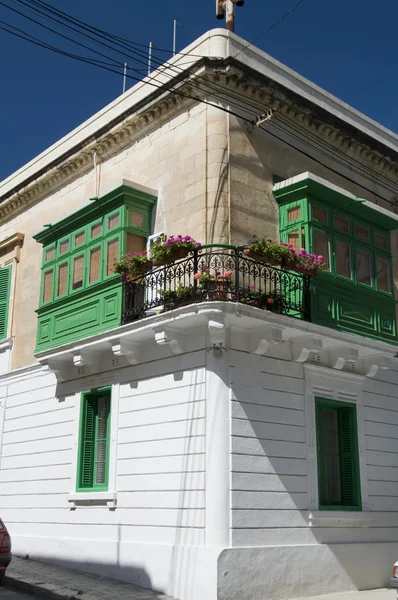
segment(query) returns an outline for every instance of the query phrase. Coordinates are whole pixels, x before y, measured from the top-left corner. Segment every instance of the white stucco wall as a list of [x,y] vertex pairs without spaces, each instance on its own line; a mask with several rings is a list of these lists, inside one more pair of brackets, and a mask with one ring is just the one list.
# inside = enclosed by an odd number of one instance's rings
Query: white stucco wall
[[77,503],[76,507],[69,501],[75,490],[80,401],[80,392],[58,398],[53,374],[44,375],[38,368],[8,378],[1,388],[2,450],[0,480],[0,511],[12,537],[14,552],[129,581],[185,599],[211,598],[211,590],[215,590],[216,554],[205,547],[205,454],[206,444],[204,351],[198,351],[182,359],[175,357],[164,374],[164,360],[130,368],[129,382],[112,386],[110,470],[109,490],[117,493],[117,508]]
[[[291,345],[328,329],[244,307],[210,308],[207,304],[131,325],[131,335],[142,335],[145,327],[160,331],[162,320],[175,319],[164,330],[184,332],[183,351],[175,356],[168,344],[158,344],[148,335],[147,342],[141,342],[141,364],[129,366],[123,361],[113,369],[57,384],[54,376],[36,367],[0,376],[1,413],[0,512],[11,532],[15,552],[139,583],[185,600],[261,600],[281,600],[330,592],[377,588],[386,585],[398,552],[398,454],[397,411],[398,369],[378,369],[375,379],[317,364],[298,363],[289,356]],[[318,511],[314,396],[354,402],[357,406],[363,511]],[[81,390],[112,384],[109,496],[116,495],[116,505],[106,506],[76,499],[75,488]],[[267,335],[267,318],[293,339],[270,344],[269,356],[260,354],[268,349],[257,341]],[[333,344],[356,338],[334,332]],[[367,351],[390,347],[379,342],[369,341]],[[209,351],[217,339],[226,351]],[[98,341],[98,352],[106,352],[105,343]]]

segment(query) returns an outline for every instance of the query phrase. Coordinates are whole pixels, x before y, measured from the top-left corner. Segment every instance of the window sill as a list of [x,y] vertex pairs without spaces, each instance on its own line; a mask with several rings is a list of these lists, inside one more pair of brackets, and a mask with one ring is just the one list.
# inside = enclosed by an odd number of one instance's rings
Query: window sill
[[12,348],[13,342],[13,338],[5,338],[7,339],[0,340],[0,353],[4,351]]
[[366,528],[370,526],[372,521],[371,513],[367,512],[337,510],[335,511],[313,511],[309,513],[308,519],[310,527],[343,527]]
[[67,497],[68,504],[70,509],[73,510],[80,506],[105,506],[111,509],[115,509],[117,505],[117,492],[77,492],[75,493],[70,493]]

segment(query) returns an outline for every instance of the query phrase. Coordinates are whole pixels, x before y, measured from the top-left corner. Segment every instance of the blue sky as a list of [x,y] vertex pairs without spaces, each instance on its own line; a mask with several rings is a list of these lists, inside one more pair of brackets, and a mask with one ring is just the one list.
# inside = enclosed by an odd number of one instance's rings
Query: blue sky
[[[286,19],[257,41],[256,45],[279,60],[390,129],[398,131],[397,97],[398,93],[396,30],[398,19],[398,3],[394,0],[381,0],[376,3],[369,0],[336,0],[329,2],[318,0],[303,0],[302,4]],[[0,114],[1,124],[0,181],[115,98],[122,92],[122,77],[34,46],[0,30]],[[159,48],[171,49],[172,45],[173,18],[178,19],[182,26],[178,28],[177,49],[181,49],[207,30],[221,25],[215,18],[215,0],[132,0],[47,0],[51,5],[95,26],[141,44],[151,41]],[[251,41],[294,5],[297,0],[246,0],[245,7],[237,9],[236,33]],[[0,19],[66,51],[95,56],[29,22],[0,4]],[[19,0],[0,0],[4,4],[18,10],[26,10]],[[170,55],[156,51],[157,56],[166,58]],[[79,38],[82,43],[91,43]]]

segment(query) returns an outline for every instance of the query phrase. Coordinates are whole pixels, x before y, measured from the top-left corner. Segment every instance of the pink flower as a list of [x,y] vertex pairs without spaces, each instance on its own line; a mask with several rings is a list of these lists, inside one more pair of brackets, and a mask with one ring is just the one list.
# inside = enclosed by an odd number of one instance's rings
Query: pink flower
[[199,272],[194,275],[194,279],[196,280],[200,279],[200,278],[202,275],[203,274]]
[[268,298],[267,301],[268,304],[273,304],[273,299],[272,298]]
[[324,261],[324,257],[321,255],[319,255],[317,259],[319,261],[317,262],[323,263]]

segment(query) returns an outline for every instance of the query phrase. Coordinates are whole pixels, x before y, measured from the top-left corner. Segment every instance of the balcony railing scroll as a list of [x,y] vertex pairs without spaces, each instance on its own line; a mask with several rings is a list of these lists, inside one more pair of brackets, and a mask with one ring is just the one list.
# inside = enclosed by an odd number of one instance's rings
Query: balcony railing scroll
[[238,303],[305,320],[310,320],[309,291],[309,277],[301,273],[265,263],[246,255],[243,248],[229,245],[208,244],[197,248],[181,260],[161,265],[135,279],[123,283],[123,303],[122,320],[123,324],[154,314],[169,311],[186,305],[210,301],[225,301]]

